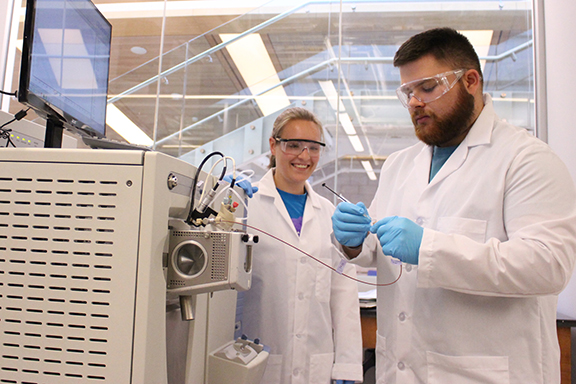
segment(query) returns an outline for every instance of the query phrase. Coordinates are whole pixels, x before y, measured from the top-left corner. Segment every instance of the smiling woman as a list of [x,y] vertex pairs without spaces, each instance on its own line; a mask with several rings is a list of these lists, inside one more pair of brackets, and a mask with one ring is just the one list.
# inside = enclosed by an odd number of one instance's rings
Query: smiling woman
[[[333,380],[362,381],[362,355],[357,283],[333,272],[318,263],[309,262],[292,248],[279,246],[272,238],[264,237],[254,249],[253,285],[250,290],[244,293],[243,326],[242,332],[249,336],[257,335],[271,348],[263,384],[313,383],[328,384]],[[269,143],[272,154],[271,168],[257,185],[259,189],[250,202],[249,225],[259,228],[266,228],[274,235],[318,258],[325,264],[335,267],[340,264],[340,256],[331,242],[330,218],[335,206],[315,192],[307,181],[316,168],[324,145],[322,124],[312,112],[304,108],[297,107],[285,110],[275,120]],[[344,267],[344,273],[356,276],[355,269],[349,265]]]
[[296,194],[301,194],[305,193],[304,183],[312,174],[317,166],[322,148],[325,144],[321,142],[322,138],[322,125],[313,113],[304,108],[292,108],[283,112],[276,120],[269,142],[272,155],[271,162],[275,164],[274,180],[277,188],[285,192]]

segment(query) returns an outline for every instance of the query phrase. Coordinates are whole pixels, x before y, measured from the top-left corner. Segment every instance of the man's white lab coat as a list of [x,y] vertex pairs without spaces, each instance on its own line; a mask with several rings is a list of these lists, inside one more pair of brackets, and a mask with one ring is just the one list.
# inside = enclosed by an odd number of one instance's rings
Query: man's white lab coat
[[[404,264],[401,279],[395,284],[378,289],[377,384],[560,384],[559,348],[556,331],[556,313],[557,295],[567,284],[572,274],[576,250],[576,193],[571,177],[562,161],[543,143],[524,130],[502,121],[495,115],[490,97],[486,95],[484,109],[467,136],[432,180],[428,183],[432,148],[420,143],[392,155],[384,163],[379,180],[379,186],[369,210],[371,218],[375,220],[394,215],[407,217],[425,228],[420,250],[418,267]],[[356,262],[363,265],[378,263],[378,283],[390,282],[398,277],[401,267],[385,257],[375,236],[368,235],[361,255]]]
[[[263,382],[269,384],[329,384],[332,378],[362,381],[362,344],[357,283],[336,273],[300,252],[262,233],[248,229],[259,236],[259,242],[254,245],[252,287],[244,294],[243,331],[250,339],[257,338],[271,349]],[[331,228],[331,216],[335,208],[329,201],[320,196],[306,183],[307,197],[300,237],[297,233],[273,181],[273,174],[270,170],[257,185],[259,190],[249,202],[248,224],[263,230],[305,251],[330,266],[337,267],[342,258],[330,241]],[[347,265],[343,272],[355,277],[355,266]]]

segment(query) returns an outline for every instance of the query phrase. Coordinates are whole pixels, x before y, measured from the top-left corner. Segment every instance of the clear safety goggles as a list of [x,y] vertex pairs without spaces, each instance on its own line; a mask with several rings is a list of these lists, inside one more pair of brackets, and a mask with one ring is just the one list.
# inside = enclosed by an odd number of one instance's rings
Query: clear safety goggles
[[[452,89],[467,70],[462,69],[453,70],[430,77],[414,80],[403,84],[395,90],[398,98],[404,107],[408,108],[410,100],[414,97],[419,101],[423,103],[428,103],[438,99]],[[450,82],[447,77],[454,75],[454,79]]]
[[301,154],[307,148],[310,157],[319,157],[323,151],[326,144],[321,142],[311,140],[295,139],[289,139],[275,138],[276,142],[280,143],[280,147],[283,152],[289,155],[293,155],[297,156]]

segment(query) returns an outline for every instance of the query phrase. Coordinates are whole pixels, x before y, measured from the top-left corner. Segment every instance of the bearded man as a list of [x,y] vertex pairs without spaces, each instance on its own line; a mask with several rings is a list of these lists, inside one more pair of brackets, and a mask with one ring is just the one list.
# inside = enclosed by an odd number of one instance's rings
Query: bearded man
[[363,204],[340,203],[332,217],[334,237],[347,257],[360,266],[378,266],[376,376],[380,384],[560,384],[559,348],[556,330],[557,296],[568,283],[573,271],[576,252],[576,192],[569,171],[547,145],[523,129],[499,119],[495,113],[490,95],[483,93],[483,81],[479,59],[468,39],[453,29],[439,28],[417,34],[402,45],[395,55],[394,64],[400,71],[401,85],[397,90],[398,98],[410,113],[419,143],[389,156],[380,172],[378,189],[368,211]]

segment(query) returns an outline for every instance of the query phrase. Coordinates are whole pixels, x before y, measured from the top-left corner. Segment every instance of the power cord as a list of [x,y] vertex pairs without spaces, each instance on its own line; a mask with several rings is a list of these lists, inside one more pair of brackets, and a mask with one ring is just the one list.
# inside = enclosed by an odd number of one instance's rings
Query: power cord
[[[16,146],[11,139],[10,136],[11,129],[4,129],[4,127],[16,121],[20,121],[21,120],[26,116],[28,111],[31,108],[29,108],[25,110],[23,109],[16,113],[13,119],[5,123],[0,126],[0,138],[8,140],[6,142],[6,147],[8,147],[10,143],[13,147],[17,147]],[[0,91],[2,93],[7,94],[6,92]]]
[[0,89],[0,94],[8,95],[10,96],[17,97],[17,91],[11,93],[9,92],[1,91]]

